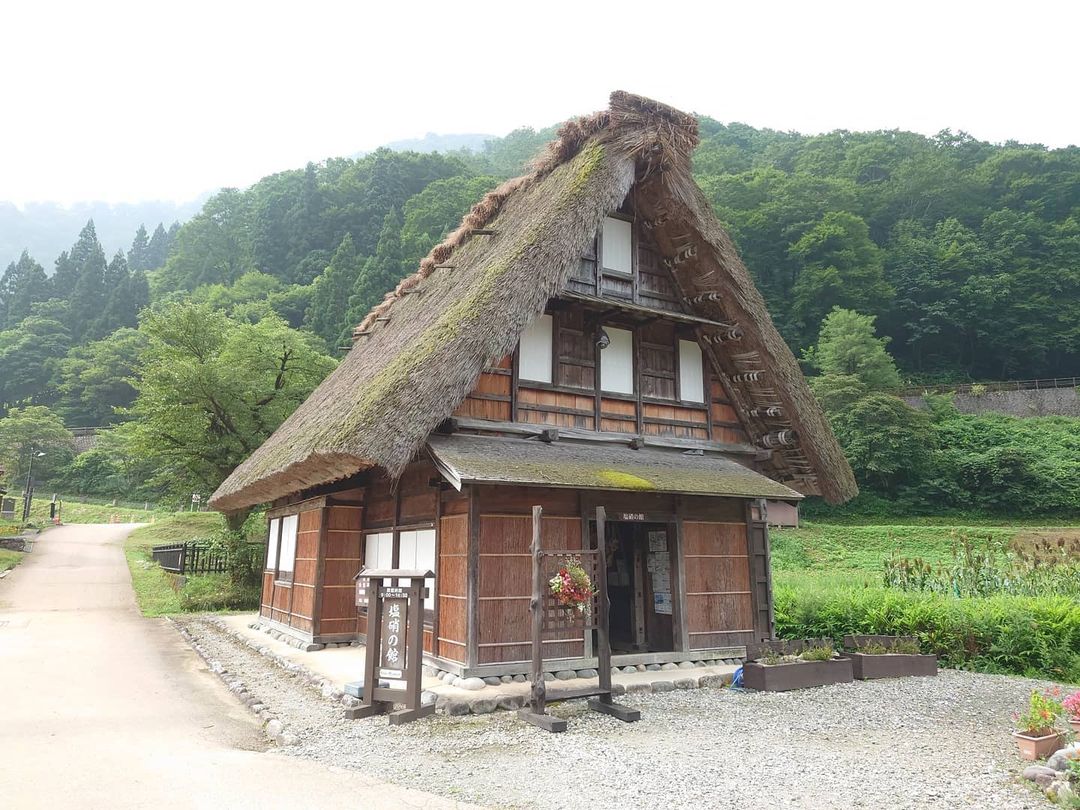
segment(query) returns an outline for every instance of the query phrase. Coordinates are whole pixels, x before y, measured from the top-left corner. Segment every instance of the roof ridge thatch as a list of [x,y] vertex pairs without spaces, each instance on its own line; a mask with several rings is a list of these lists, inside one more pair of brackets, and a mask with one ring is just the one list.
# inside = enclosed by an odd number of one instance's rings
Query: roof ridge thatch
[[[210,505],[224,511],[236,510],[379,467],[395,478],[418,452],[431,432],[464,400],[485,367],[512,351],[523,331],[565,287],[570,273],[610,212],[621,205],[633,187],[644,221],[661,244],[682,295],[711,318],[723,322],[731,314],[746,334],[738,355],[704,346],[746,420],[752,438],[761,445],[775,426],[746,416],[756,406],[778,404],[799,442],[775,451],[777,476],[808,493],[819,492],[832,501],[843,501],[857,492],[850,469],[789,349],[775,330],[761,297],[692,177],[690,157],[699,137],[695,118],[657,102],[617,91],[608,110],[566,122],[526,175],[504,183],[475,205],[457,229],[431,251],[417,269],[365,318],[356,331],[365,335],[309,397],[215,492]],[[775,368],[773,388],[739,390],[734,384],[746,364],[759,361]],[[705,249],[687,248],[685,239],[697,239]]]

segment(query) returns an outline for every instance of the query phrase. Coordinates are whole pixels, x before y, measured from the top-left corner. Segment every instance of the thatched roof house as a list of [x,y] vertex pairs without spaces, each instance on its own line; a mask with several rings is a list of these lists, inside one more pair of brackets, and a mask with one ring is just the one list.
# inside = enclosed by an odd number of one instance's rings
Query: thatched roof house
[[610,614],[610,648],[621,665],[735,659],[749,643],[773,636],[767,501],[797,502],[807,493],[842,502],[857,492],[851,470],[755,286],[691,175],[690,157],[698,139],[695,118],[645,98],[615,92],[608,110],[566,124],[529,174],[505,183],[478,203],[454,232],[357,327],[349,354],[298,410],[219,487],[210,505],[225,512],[271,503],[260,615],[268,625],[315,645],[366,636],[367,612],[352,596],[360,568],[433,570],[424,602],[423,649],[427,663],[461,676],[512,675],[527,672],[534,643],[562,669],[608,670],[605,645],[578,629],[541,642],[533,633],[528,609],[540,574],[530,544],[556,555],[590,555]]
[[723,381],[754,444],[772,451],[763,466],[771,477],[804,494],[819,494],[835,504],[857,493],[852,473],[793,356],[774,327],[761,296],[691,174],[691,154],[699,139],[694,117],[647,99],[616,91],[608,110],[567,123],[529,174],[504,183],[475,206],[458,229],[423,260],[417,273],[402,282],[356,329],[356,343],[340,365],[290,418],[219,487],[210,504],[220,511],[236,511],[378,467],[394,478],[422,451],[429,435],[464,401],[485,368],[512,351],[524,330],[566,286],[606,217],[633,193],[634,208],[662,251],[689,312],[729,329],[701,330],[701,342],[715,374]]

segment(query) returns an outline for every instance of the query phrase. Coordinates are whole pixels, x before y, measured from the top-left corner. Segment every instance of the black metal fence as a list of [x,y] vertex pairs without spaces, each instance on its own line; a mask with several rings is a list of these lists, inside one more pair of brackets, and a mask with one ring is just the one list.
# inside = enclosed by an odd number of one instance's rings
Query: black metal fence
[[994,381],[982,383],[972,383],[917,386],[901,389],[895,393],[902,397],[915,397],[927,394],[937,394],[950,393],[979,395],[983,393],[1003,391],[1042,390],[1080,387],[1080,377],[1055,378],[1005,381]]
[[[229,560],[227,552],[223,549],[206,541],[188,541],[190,542],[159,545],[152,547],[152,558],[164,570],[178,574],[198,574],[225,573],[229,568]],[[246,543],[242,553],[247,556],[262,548],[262,543]]]

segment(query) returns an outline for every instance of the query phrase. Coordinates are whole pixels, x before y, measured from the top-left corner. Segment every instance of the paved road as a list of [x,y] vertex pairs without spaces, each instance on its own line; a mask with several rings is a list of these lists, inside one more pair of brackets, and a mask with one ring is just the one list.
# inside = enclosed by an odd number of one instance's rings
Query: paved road
[[264,751],[266,744],[255,721],[164,620],[144,619],[138,612],[120,543],[132,526],[74,525],[51,530],[40,537],[32,554],[0,583],[0,806],[7,808],[288,808],[457,808],[457,803],[373,780],[358,773]]

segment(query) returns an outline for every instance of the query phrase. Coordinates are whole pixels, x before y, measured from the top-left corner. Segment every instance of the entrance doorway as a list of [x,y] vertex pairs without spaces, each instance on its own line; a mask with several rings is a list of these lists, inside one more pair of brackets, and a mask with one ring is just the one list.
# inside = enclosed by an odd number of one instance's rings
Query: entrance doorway
[[617,653],[674,651],[674,641],[672,615],[670,526],[660,523],[607,522],[605,539],[607,554],[607,590],[610,603],[609,630],[612,652]]

